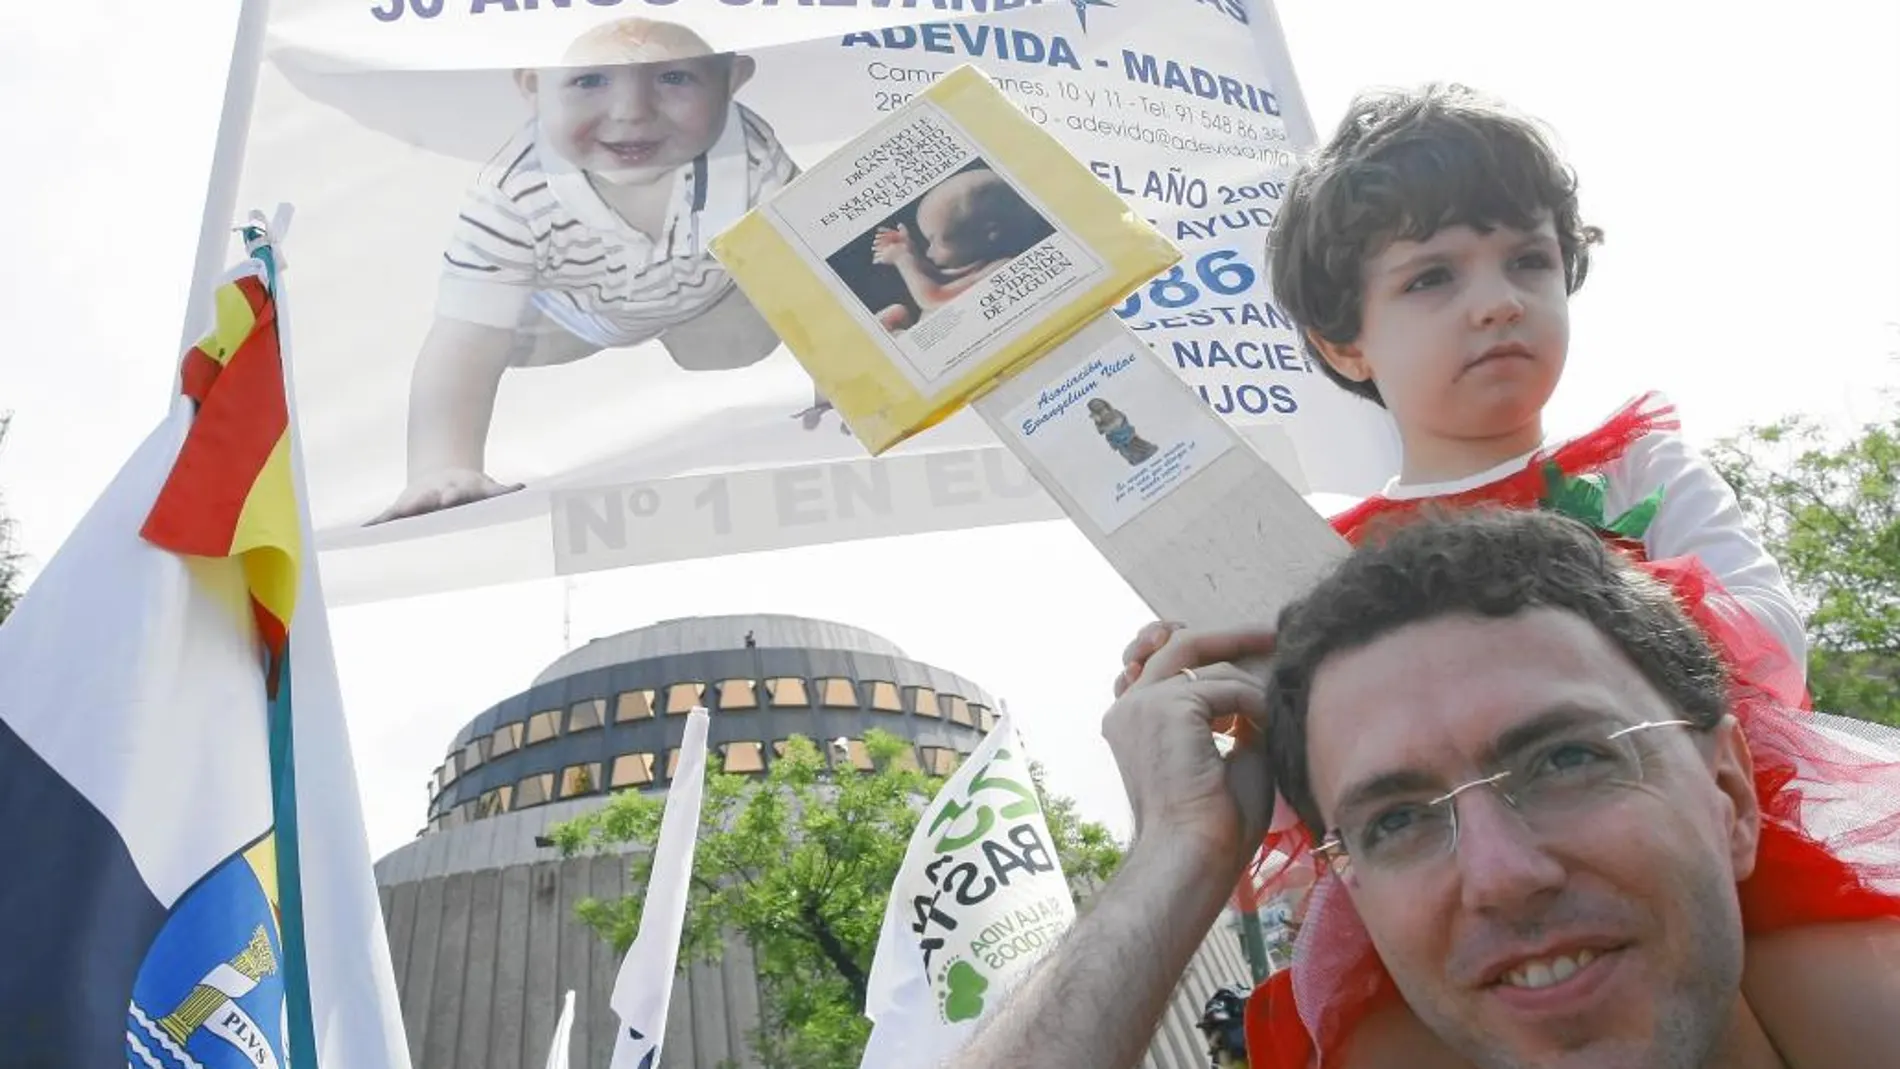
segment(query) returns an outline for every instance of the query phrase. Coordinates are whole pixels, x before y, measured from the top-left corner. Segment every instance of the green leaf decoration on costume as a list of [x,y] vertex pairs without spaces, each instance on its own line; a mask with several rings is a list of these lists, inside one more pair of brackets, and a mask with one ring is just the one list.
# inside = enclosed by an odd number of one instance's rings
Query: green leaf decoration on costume
[[1640,540],[1656,517],[1664,498],[1664,488],[1658,487],[1655,491],[1607,525],[1611,532],[1630,539]]
[[1584,523],[1598,532],[1632,540],[1641,540],[1657,514],[1664,498],[1664,491],[1661,487],[1613,520],[1606,520],[1607,498],[1607,481],[1599,472],[1569,477],[1555,462],[1547,462],[1544,469],[1546,485],[1543,507]]
[[1595,529],[1603,529],[1607,497],[1605,482],[1601,476],[1593,473],[1579,476],[1567,476],[1557,464],[1550,462],[1545,465],[1546,491],[1543,503],[1544,507],[1584,523]]

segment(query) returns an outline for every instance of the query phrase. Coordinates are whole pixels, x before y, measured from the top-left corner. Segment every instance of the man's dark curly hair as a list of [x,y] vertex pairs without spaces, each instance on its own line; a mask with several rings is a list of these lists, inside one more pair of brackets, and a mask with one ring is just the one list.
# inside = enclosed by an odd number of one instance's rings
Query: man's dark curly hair
[[1278,622],[1278,644],[1268,672],[1268,741],[1276,786],[1315,836],[1324,834],[1307,755],[1309,701],[1316,673],[1331,656],[1363,647],[1408,625],[1451,615],[1506,617],[1541,607],[1582,616],[1615,645],[1682,716],[1704,730],[1714,728],[1730,709],[1725,669],[1705,636],[1685,615],[1671,591],[1636,568],[1582,524],[1548,512],[1482,509],[1427,515],[1384,528],[1354,552],[1306,596],[1283,609]]
[[1335,383],[1378,404],[1384,403],[1374,383],[1347,380],[1327,363],[1307,332],[1342,345],[1356,340],[1362,330],[1366,262],[1395,240],[1425,240],[1444,227],[1463,224],[1485,231],[1500,225],[1527,231],[1548,214],[1553,221],[1570,293],[1581,287],[1589,268],[1589,246],[1601,241],[1601,231],[1580,222],[1576,179],[1534,121],[1466,87],[1434,84],[1415,91],[1380,91],[1358,95],[1329,142],[1305,161],[1290,181],[1268,240],[1269,270],[1275,302],[1301,329],[1306,351]]

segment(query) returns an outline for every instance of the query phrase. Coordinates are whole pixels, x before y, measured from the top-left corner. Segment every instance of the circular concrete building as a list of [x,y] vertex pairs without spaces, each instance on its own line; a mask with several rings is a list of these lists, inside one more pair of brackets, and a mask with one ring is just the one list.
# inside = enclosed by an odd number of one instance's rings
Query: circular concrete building
[[[607,1069],[615,1025],[608,1003],[618,963],[608,946],[574,918],[577,903],[632,893],[625,854],[564,858],[543,842],[548,827],[600,806],[607,791],[665,791],[675,769],[687,711],[700,704],[711,710],[708,762],[732,774],[761,774],[793,734],[817,740],[832,761],[868,764],[861,737],[874,727],[908,740],[918,766],[947,776],[995,722],[997,701],[974,681],[909,658],[892,642],[859,628],[798,617],[759,614],[669,621],[590,642],[556,660],[526,689],[474,717],[451,741],[433,778],[426,826],[415,840],[377,862],[376,873],[413,1062],[417,1069],[537,1069],[544,1064],[563,994],[575,990],[577,1013],[570,1056],[575,1069]],[[667,1066],[697,1069],[759,1065],[745,1037],[759,1022],[759,988],[749,949],[736,939],[718,963],[689,962],[676,977],[663,1056]],[[1206,1056],[1192,1025],[1209,993],[1248,976],[1237,935],[1224,923],[1213,934],[1181,988],[1146,1063],[1156,1069],[1206,1065]]]
[[828,743],[845,738],[846,748],[823,747],[837,760],[865,761],[861,736],[876,727],[914,742],[917,761],[930,772],[946,773],[977,744],[995,719],[994,700],[968,679],[907,658],[897,646],[871,633],[843,625],[783,616],[737,616],[670,621],[591,642],[553,662],[528,688],[474,718],[454,739],[436,774],[428,831],[446,831],[488,817],[615,790],[664,788],[671,780],[686,713],[699,704],[712,711],[708,760],[729,773],[760,773],[791,734]]

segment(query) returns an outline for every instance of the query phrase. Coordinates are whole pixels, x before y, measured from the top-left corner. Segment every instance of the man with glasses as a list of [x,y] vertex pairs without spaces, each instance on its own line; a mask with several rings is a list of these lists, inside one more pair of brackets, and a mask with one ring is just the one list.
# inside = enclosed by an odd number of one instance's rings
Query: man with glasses
[[[1137,1064],[1168,996],[1270,818],[1274,786],[1314,836],[1332,874],[1315,893],[1345,895],[1354,909],[1327,912],[1328,925],[1350,918],[1401,996],[1362,1021],[1336,1063],[1354,1067],[1564,1067],[1568,1069],[1853,1069],[1900,1065],[1900,897],[1893,867],[1820,855],[1861,904],[1857,922],[1758,932],[1744,921],[1765,880],[1814,881],[1789,869],[1789,836],[1803,814],[1762,811],[1755,756],[1735,716],[1721,663],[1666,589],[1612,554],[1584,527],[1544,513],[1509,513],[1421,521],[1354,555],[1281,619],[1276,649],[1273,632],[1175,633],[1111,710],[1103,727],[1129,790],[1137,835],[1121,870],[1084,918],[953,1066],[1117,1067]],[[1264,745],[1240,746],[1224,760],[1208,739],[1209,723],[1235,714],[1268,725]],[[1347,993],[1358,980],[1345,959],[1307,963],[1309,990]],[[1284,1065],[1278,1036],[1249,1029],[1253,1064]],[[1227,662],[1273,650],[1267,686]],[[1301,1004],[1289,1027],[1312,1026],[1336,1007]]]

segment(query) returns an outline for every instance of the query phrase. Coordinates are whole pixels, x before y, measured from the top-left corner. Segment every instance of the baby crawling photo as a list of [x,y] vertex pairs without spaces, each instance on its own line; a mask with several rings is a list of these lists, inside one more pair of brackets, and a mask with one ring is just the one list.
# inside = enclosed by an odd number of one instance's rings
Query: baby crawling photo
[[[794,179],[800,171],[767,121],[735,98],[757,71],[752,56],[718,51],[688,26],[644,18],[623,18],[594,27],[573,40],[557,66],[513,71],[525,117],[464,193],[443,251],[434,319],[414,361],[409,409],[406,482],[396,499],[372,524],[416,516],[522,489],[491,475],[487,447],[499,390],[508,372],[566,364],[638,348],[629,359],[667,360],[686,372],[726,372],[760,363],[780,347],[776,334],[708,250],[711,238]],[[812,430],[830,407],[814,390],[812,406],[796,416]]]
[[979,157],[950,175],[826,259],[830,267],[887,331],[895,335],[910,330],[939,308],[951,303],[989,274],[1054,234],[1054,227],[1006,180]]

